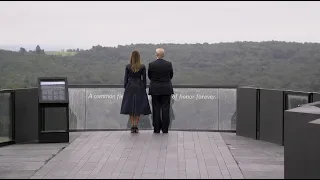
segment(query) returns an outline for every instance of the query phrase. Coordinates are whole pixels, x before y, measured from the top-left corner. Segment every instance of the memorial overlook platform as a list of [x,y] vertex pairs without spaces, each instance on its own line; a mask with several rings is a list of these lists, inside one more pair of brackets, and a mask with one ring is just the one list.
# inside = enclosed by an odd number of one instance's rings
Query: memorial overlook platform
[[[287,140],[284,130],[285,114],[289,110],[298,108],[302,105],[318,101],[320,96],[316,93],[261,89],[252,87],[222,86],[198,86],[188,85],[174,86],[174,94],[172,98],[170,115],[171,119],[170,130],[168,134],[152,134],[152,116],[142,116],[139,126],[141,130],[139,134],[130,134],[129,129],[128,117],[119,114],[123,91],[123,87],[119,85],[68,85],[69,106],[68,110],[61,108],[51,108],[45,112],[45,128],[52,131],[58,129],[64,128],[69,130],[69,143],[38,143],[39,135],[38,88],[7,90],[0,91],[0,144],[6,146],[0,147],[0,178],[33,178],[42,179],[63,178],[96,179],[115,178],[124,179],[155,178],[159,179],[168,178],[201,178],[205,179],[222,178],[228,179],[259,178],[285,178],[285,141],[291,146],[290,139]],[[69,124],[63,123],[66,118],[60,114],[68,114]]]

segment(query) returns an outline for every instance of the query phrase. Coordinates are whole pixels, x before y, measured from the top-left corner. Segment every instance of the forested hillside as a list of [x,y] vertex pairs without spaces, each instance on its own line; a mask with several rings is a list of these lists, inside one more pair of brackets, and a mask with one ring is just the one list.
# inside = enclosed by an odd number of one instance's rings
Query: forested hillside
[[173,84],[197,84],[222,85],[226,84],[249,85],[267,88],[276,88],[309,91],[320,91],[320,44],[316,43],[294,43],[270,41],[266,42],[242,42],[210,44],[162,44],[158,45],[150,44],[141,44],[113,47],[94,46],[88,50],[81,51],[72,56],[47,55],[42,53],[28,52],[13,52],[0,50],[0,89],[11,88],[31,87],[36,85],[37,77],[44,76],[67,76],[70,84],[123,84],[124,69],[125,65],[129,62],[130,54],[133,50],[138,50],[141,54],[143,63],[147,64],[156,58],[154,56],[156,47],[163,47],[166,52],[165,59],[173,62],[174,70]]

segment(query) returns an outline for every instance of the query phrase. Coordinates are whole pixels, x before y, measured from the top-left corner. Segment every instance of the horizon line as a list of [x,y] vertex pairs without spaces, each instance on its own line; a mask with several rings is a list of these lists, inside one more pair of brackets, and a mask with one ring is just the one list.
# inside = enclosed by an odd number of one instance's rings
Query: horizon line
[[[140,43],[120,44],[112,46],[110,45],[104,45],[100,44],[92,45],[87,49],[90,49],[95,46],[98,46],[110,48],[117,48],[120,46],[125,46],[144,45],[195,45],[200,44],[205,45],[203,44],[213,45],[218,44],[237,43],[248,43],[246,42],[253,43],[273,42],[296,43],[299,44],[320,44],[320,42],[315,42],[307,41],[301,42],[303,41],[293,41],[277,40],[273,40],[253,41],[249,41],[243,40],[245,41],[231,41],[211,42],[203,42],[183,43],[175,43],[177,42],[172,43],[168,42],[156,43]],[[0,42],[0,49],[3,48],[16,48],[18,49],[23,48],[27,48],[24,46],[35,46],[34,49],[37,45],[42,46],[50,46],[45,48],[54,49],[64,50],[71,49],[81,49],[86,50],[87,48],[76,47],[73,45],[59,45],[55,44],[51,45],[50,44],[44,45],[38,44],[1,44]],[[70,46],[66,49],[65,46]],[[7,46],[13,46],[11,47],[5,47]],[[5,50],[7,49],[2,49]]]

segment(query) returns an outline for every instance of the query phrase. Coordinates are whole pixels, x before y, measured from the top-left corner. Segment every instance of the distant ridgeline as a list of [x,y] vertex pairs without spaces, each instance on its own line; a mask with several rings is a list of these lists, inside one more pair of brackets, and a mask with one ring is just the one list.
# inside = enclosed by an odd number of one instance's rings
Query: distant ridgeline
[[0,50],[0,88],[18,88],[35,86],[37,77],[42,76],[67,76],[70,84],[123,84],[123,78],[125,65],[129,63],[130,54],[133,50],[137,50],[141,53],[142,63],[147,64],[155,59],[154,55],[156,47],[163,47],[166,52],[165,59],[173,62],[174,70],[173,84],[216,85],[232,84],[243,85],[252,85],[267,88],[276,88],[309,91],[320,91],[320,44],[316,43],[299,43],[287,42],[270,41],[266,42],[243,42],[208,44],[139,44],[111,47],[94,46],[88,50],[82,50],[76,49],[59,52],[46,52],[38,46],[35,51],[28,52],[22,49],[18,52],[13,52]]

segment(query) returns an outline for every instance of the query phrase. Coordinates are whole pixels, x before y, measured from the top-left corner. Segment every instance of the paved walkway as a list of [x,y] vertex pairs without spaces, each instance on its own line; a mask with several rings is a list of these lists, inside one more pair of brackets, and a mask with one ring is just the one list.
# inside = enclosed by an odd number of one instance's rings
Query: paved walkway
[[241,170],[241,171],[246,179],[284,179],[284,147],[280,146],[270,143],[255,140],[237,136],[233,133],[222,133],[222,137],[228,146],[232,154]]
[[[73,133],[73,141],[43,166],[44,163],[38,166],[42,166],[39,171],[19,176],[1,175],[2,164],[0,155],[0,178],[8,178],[12,177],[23,178],[37,178],[50,179],[55,178],[59,179],[70,178],[78,179],[91,178],[101,179],[112,178],[121,178],[125,179],[130,178],[159,178],[178,178],[182,179],[187,178],[220,178],[224,178],[228,179],[235,178],[239,179],[246,178],[283,178],[283,147],[268,143],[261,142],[239,137],[232,133],[194,132],[170,131],[169,134],[154,134],[150,131],[142,131],[138,134],[133,134],[123,131],[118,131],[110,132],[107,131],[103,132],[93,132]],[[49,147],[50,145],[19,145],[20,147],[32,147],[33,152],[36,146]],[[50,147],[59,151],[58,144],[50,144],[58,148]],[[0,148],[0,154],[4,149]]]
[[27,144],[25,145],[13,145],[0,148],[0,179],[8,179],[14,178],[25,179],[31,177],[38,170],[45,165],[45,163],[66,146],[68,144]]
[[[60,143],[56,144],[23,144],[13,145],[2,147],[0,147],[0,179],[27,179],[34,175],[37,171],[41,168],[52,158],[56,155],[68,145],[68,143]],[[74,141],[81,133],[70,133],[70,142]]]

